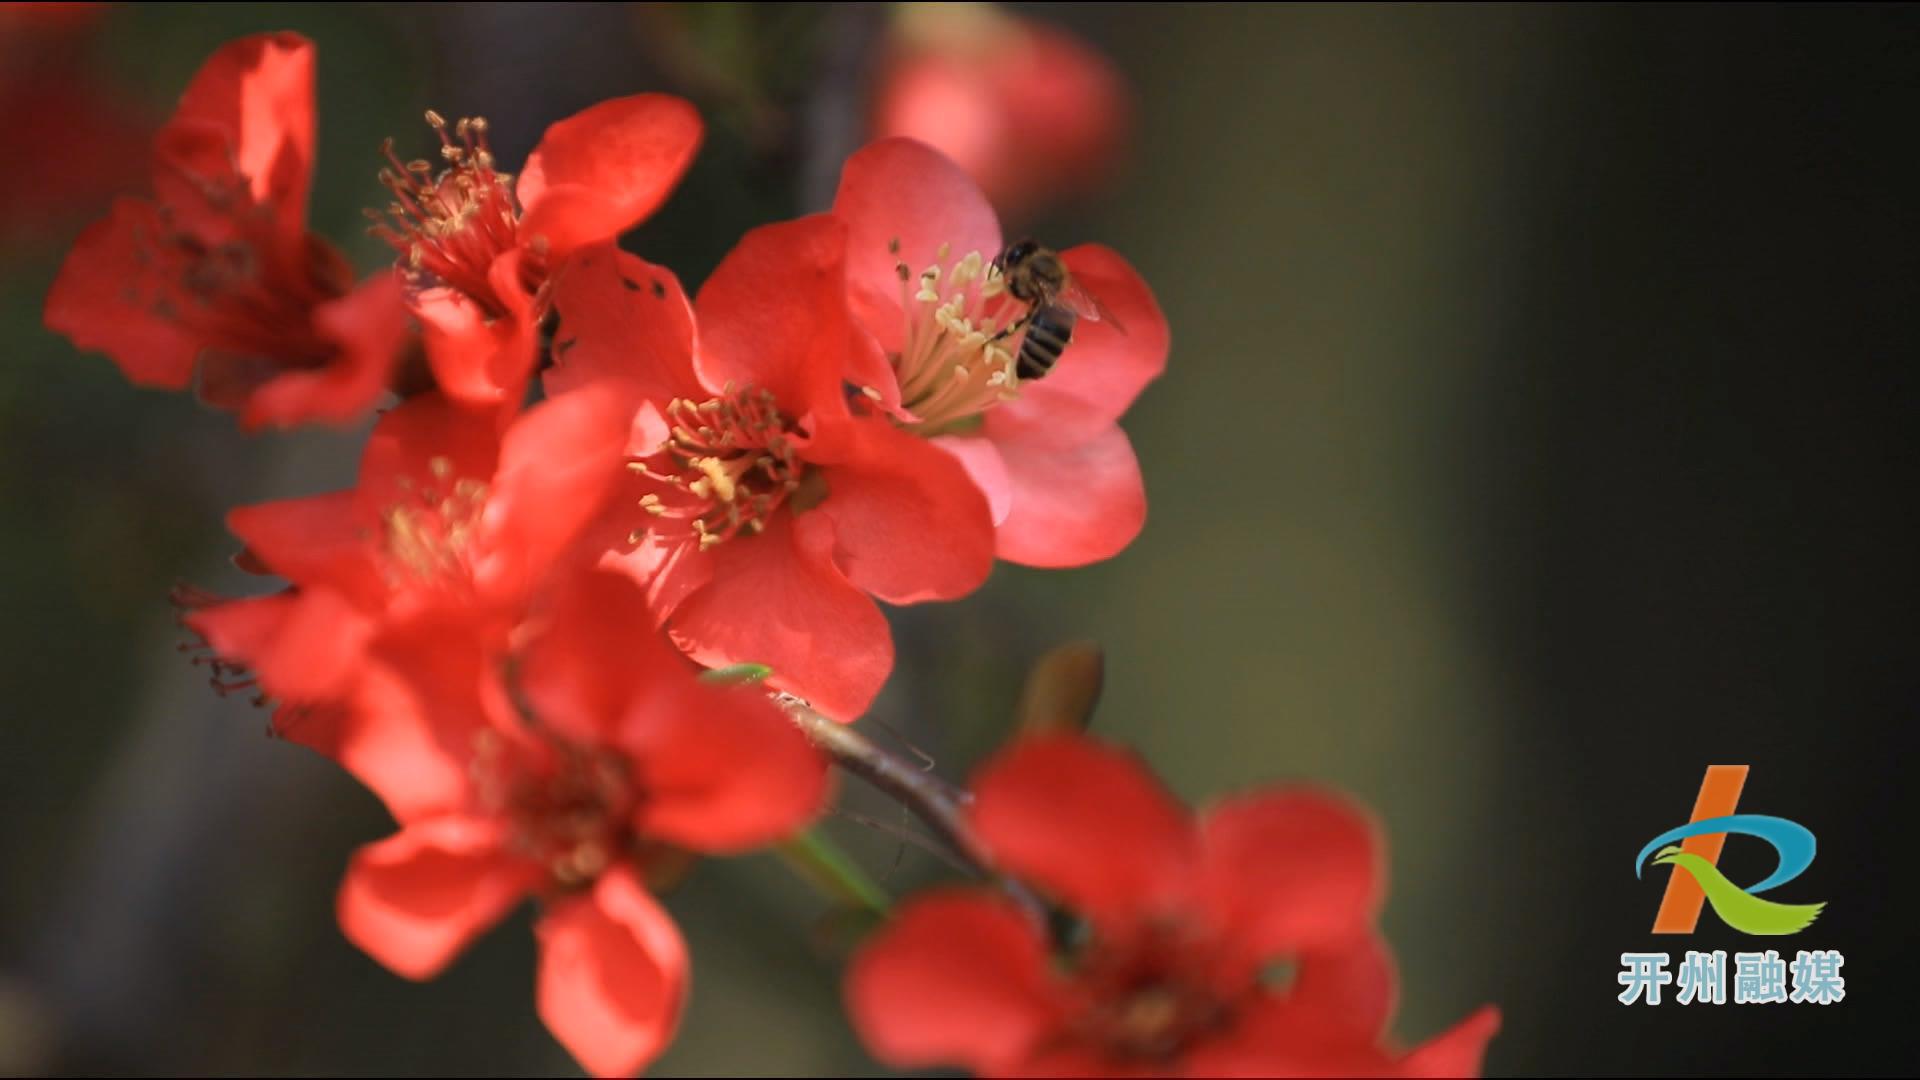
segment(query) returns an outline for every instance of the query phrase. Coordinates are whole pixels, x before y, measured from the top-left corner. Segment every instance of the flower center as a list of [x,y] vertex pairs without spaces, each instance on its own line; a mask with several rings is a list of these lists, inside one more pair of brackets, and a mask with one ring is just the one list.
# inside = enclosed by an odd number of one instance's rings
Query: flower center
[[396,482],[407,498],[382,511],[384,549],[389,580],[392,584],[458,584],[470,580],[470,550],[489,491],[487,483],[468,477],[453,479],[453,463],[443,456],[429,459],[430,481],[422,485],[403,475]]
[[[370,209],[366,215],[376,223],[370,231],[403,255],[403,271],[414,288],[448,285],[470,298],[496,317],[508,311],[494,292],[488,273],[495,259],[518,245],[519,212],[508,174],[497,171],[487,138],[488,125],[484,118],[462,118],[452,125],[431,109],[424,115],[439,137],[445,167],[438,170],[424,159],[404,163],[395,155],[391,138],[381,148],[389,163],[378,176],[395,198],[384,216]],[[545,271],[537,252],[520,267],[529,292],[535,291]]]
[[[818,502],[817,474],[809,475],[798,455],[797,438],[778,409],[771,391],[728,388],[721,396],[697,403],[675,398],[667,406],[668,440],[650,456],[629,461],[628,468],[653,483],[638,505],[654,519],[647,531],[671,536],[680,529],[704,551],[743,532],[760,533],[774,512],[791,498],[799,510]],[[629,538],[637,542],[642,529]]]
[[1159,1062],[1175,1058],[1197,1039],[1223,1026],[1230,1013],[1227,1006],[1208,990],[1176,982],[1151,983],[1096,1006],[1085,1022],[1093,1039],[1121,1059]]
[[483,730],[476,735],[469,771],[482,811],[505,818],[510,824],[509,844],[515,852],[545,868],[554,887],[572,889],[592,882],[632,841],[629,819],[636,797],[626,765],[618,755],[579,746],[551,736],[535,736],[537,743],[512,747],[497,731]]
[[[1002,278],[982,253],[973,250],[949,262],[950,249],[942,244],[936,255],[937,262],[916,274],[903,262],[896,262],[906,327],[901,351],[891,358],[901,390],[903,406],[919,418],[913,430],[929,436],[963,426],[1000,402],[1018,397],[1019,380],[1015,370],[1014,329],[1025,308],[1007,295]],[[898,255],[898,240],[889,247]]]
[[285,368],[320,368],[335,351],[314,332],[311,315],[314,306],[344,296],[352,285],[352,269],[328,243],[304,234],[290,246],[271,207],[256,202],[245,178],[236,172],[207,174],[180,166],[175,176],[187,185],[193,206],[158,205],[152,227],[136,228],[134,258],[147,272],[136,276],[130,288],[151,287],[151,295],[133,297],[160,318],[176,323],[207,345],[207,361],[234,370],[219,372],[209,400],[225,405],[224,385],[240,394]]
[[1198,1040],[1224,1027],[1233,1013],[1234,997],[1219,985],[1208,944],[1177,925],[1149,927],[1132,941],[1110,945],[1093,942],[1079,960],[1077,974],[1089,1001],[1077,1024],[1083,1036],[1119,1059],[1160,1063],[1176,1057]]

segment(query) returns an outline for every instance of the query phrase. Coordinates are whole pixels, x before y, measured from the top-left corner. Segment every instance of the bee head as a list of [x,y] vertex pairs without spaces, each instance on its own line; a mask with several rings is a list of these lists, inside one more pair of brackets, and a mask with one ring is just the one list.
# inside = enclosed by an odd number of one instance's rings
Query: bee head
[[1035,254],[1039,249],[1039,245],[1031,239],[1023,239],[1007,247],[992,260],[992,267],[1003,274],[1009,270],[1018,268]]

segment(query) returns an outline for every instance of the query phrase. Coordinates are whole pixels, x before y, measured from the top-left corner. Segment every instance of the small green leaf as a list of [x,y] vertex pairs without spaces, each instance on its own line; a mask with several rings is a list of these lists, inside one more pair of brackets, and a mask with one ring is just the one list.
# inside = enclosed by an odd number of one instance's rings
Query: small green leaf
[[886,892],[868,877],[854,861],[816,828],[803,832],[782,844],[776,849],[783,859],[803,877],[829,896],[848,908],[866,911],[884,918],[890,907],[890,900]]
[[744,685],[762,682],[773,673],[769,666],[753,663],[741,663],[705,671],[698,677],[702,682],[724,685]]

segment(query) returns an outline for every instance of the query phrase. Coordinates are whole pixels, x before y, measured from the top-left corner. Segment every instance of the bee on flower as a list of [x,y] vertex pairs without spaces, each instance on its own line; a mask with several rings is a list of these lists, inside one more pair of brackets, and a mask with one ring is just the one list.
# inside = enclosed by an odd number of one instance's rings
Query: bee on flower
[[1110,558],[1130,544],[1145,522],[1146,497],[1137,459],[1117,420],[1164,367],[1171,342],[1167,322],[1146,282],[1118,253],[1093,243],[1054,252],[1028,241],[1005,245],[997,215],[976,182],[939,151],[911,139],[878,140],[851,156],[843,170],[832,213],[847,225],[847,294],[857,321],[887,360],[862,387],[865,396],[906,430],[928,440],[959,460],[992,507],[997,557],[1029,566],[1070,568]]
[[883,377],[885,360],[853,323],[845,293],[847,229],[834,216],[817,215],[752,230],[720,265],[691,303],[672,273],[610,247],[580,256],[556,291],[560,319],[547,386],[558,400],[594,387],[623,387],[633,414],[625,496],[614,501],[603,527],[616,564],[646,584],[668,633],[695,659],[713,668],[749,661],[771,667],[771,683],[844,720],[861,715],[893,667],[891,636],[875,599],[898,603],[953,599],[977,589],[992,568],[993,535],[987,502],[955,459],[884,418],[851,407],[845,387]]
[[[1367,814],[1340,796],[1305,787],[1256,791],[1189,812],[1132,756],[1082,737],[1103,670],[1097,649],[1058,653],[1029,687],[1017,740],[961,790],[881,748],[853,727],[892,674],[894,647],[882,605],[956,600],[982,587],[998,558],[1033,567],[1079,567],[1119,554],[1144,527],[1147,495],[1121,416],[1166,366],[1171,331],[1146,280],[1111,248],[1007,238],[990,197],[1011,202],[1005,154],[1036,164],[1080,102],[1110,123],[1105,70],[1035,25],[991,14],[973,51],[924,58],[901,102],[958,93],[1000,125],[985,157],[889,135],[847,159],[830,211],[750,228],[691,297],[673,272],[619,248],[618,237],[660,208],[684,175],[705,129],[687,101],[649,92],[601,102],[551,126],[516,173],[496,158],[487,121],[426,113],[438,158],[405,161],[390,140],[381,179],[393,202],[373,220],[398,262],[362,283],[305,221],[315,142],[314,45],[291,32],[243,37],[208,59],[157,138],[150,196],[123,198],[73,246],[46,302],[46,325],[112,358],[135,383],[196,390],[248,428],[356,421],[403,389],[371,426],[351,489],[243,506],[228,514],[241,568],[282,584],[232,601],[184,586],[173,594],[214,684],[274,708],[273,731],[334,760],[382,800],[396,831],[352,854],[334,909],[344,936],[398,976],[430,980],[523,902],[537,904],[537,1015],[592,1075],[630,1075],[654,1063],[676,1035],[690,987],[690,948],[654,892],[693,858],[778,845],[840,899],[884,915],[889,899],[814,833],[786,846],[829,800],[828,758],[913,811],[931,847],[990,882],[911,897],[857,952],[844,983],[852,1023],[879,1060],[900,1067],[960,1066],[982,1075],[1449,1075],[1474,1073],[1499,1017],[1487,1008],[1411,1051],[1386,1039],[1395,975],[1375,924],[1383,896],[1381,843]],[[1079,158],[1108,137],[1078,131]]]

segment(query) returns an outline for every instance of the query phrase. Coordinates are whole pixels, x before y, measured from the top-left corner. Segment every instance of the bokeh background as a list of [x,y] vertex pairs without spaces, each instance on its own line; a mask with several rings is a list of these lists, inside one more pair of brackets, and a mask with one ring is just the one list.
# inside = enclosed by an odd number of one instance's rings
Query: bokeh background
[[[1506,1013],[1490,1074],[1912,1074],[1915,816],[1907,764],[1920,695],[1913,511],[1920,248],[1920,12],[1912,8],[1258,8],[1090,5],[1016,8],[1071,28],[1114,59],[1134,102],[1131,146],[1102,192],[1029,219],[1050,243],[1100,239],[1128,254],[1155,287],[1175,330],[1169,371],[1128,416],[1152,502],[1147,530],[1121,558],[1074,572],[997,571],[985,592],[962,603],[895,612],[902,665],[878,712],[958,777],[1005,734],[1024,666],[1055,641],[1090,636],[1108,648],[1108,692],[1095,729],[1138,748],[1191,800],[1282,777],[1337,783],[1372,804],[1390,834],[1394,884],[1384,922],[1402,963],[1401,1036],[1421,1040],[1488,1000]],[[629,245],[697,282],[747,226],[819,207],[824,143],[858,134],[810,122],[825,94],[857,95],[882,8],[735,4],[694,12],[612,5],[158,5],[118,7],[51,43],[0,22],[0,134],[0,554],[0,1073],[569,1074],[573,1067],[534,1018],[525,913],[428,986],[392,978],[339,937],[330,906],[348,852],[386,829],[376,802],[319,757],[267,738],[262,712],[215,696],[181,654],[165,591],[177,579],[237,589],[224,508],[348,483],[357,436],[327,433],[250,440],[182,396],[142,392],[40,328],[38,308],[64,246],[116,185],[141,183],[145,138],[207,52],[244,31],[295,28],[319,41],[322,129],[313,220],[371,270],[384,253],[360,235],[382,136],[424,148],[423,107],[489,117],[502,158],[516,162],[548,123],[603,97],[655,88],[694,94],[711,120],[708,147],[678,195]],[[1848,998],[1839,1006],[1621,1007],[1619,952],[1750,947],[1711,919],[1688,940],[1648,934],[1661,884],[1629,873],[1641,842],[1685,818],[1705,764],[1752,764],[1742,809],[1796,818],[1819,835],[1820,857],[1789,899],[1828,899],[1823,919],[1783,947],[1843,949]],[[697,956],[692,1009],[659,1074],[879,1074],[848,1032],[836,1001],[842,942],[823,904],[768,857],[705,863],[670,901]],[[940,865],[882,831],[842,819],[830,829],[895,890],[942,877]],[[106,104],[84,109],[39,90],[49,72]],[[1736,842],[1726,864],[1737,880],[1765,872]]]

